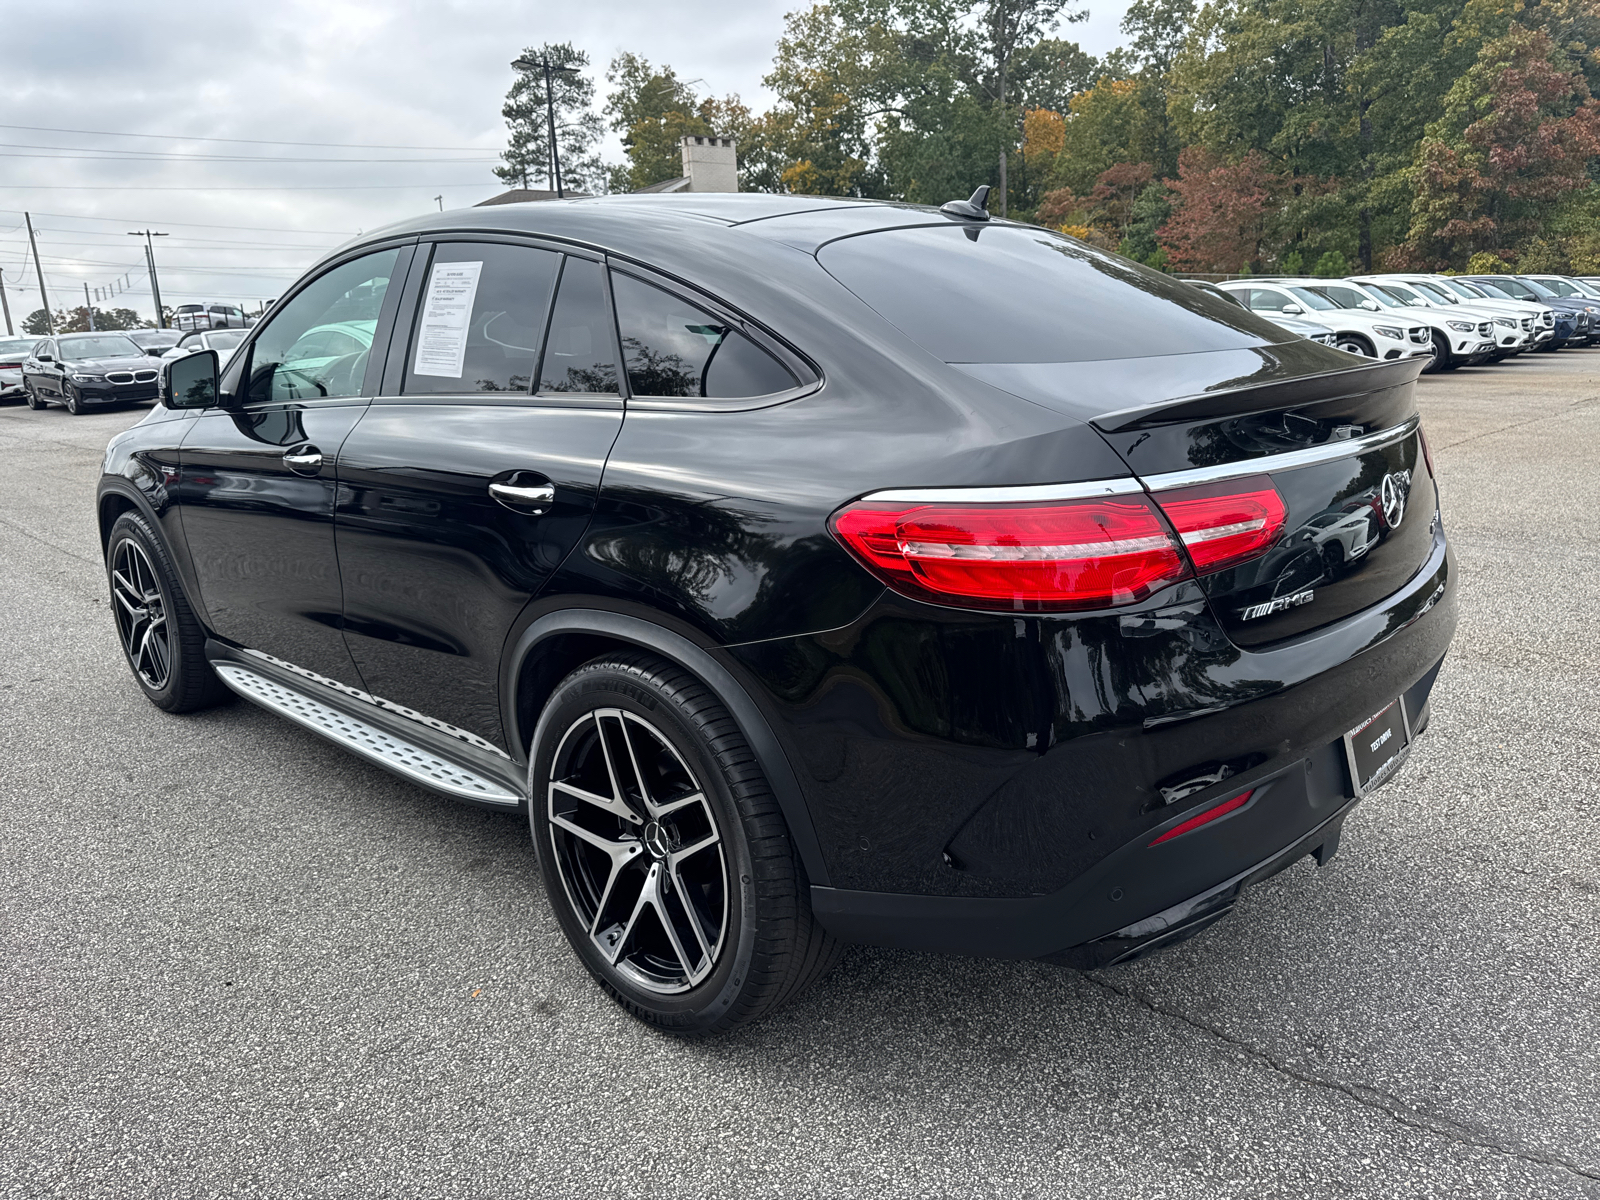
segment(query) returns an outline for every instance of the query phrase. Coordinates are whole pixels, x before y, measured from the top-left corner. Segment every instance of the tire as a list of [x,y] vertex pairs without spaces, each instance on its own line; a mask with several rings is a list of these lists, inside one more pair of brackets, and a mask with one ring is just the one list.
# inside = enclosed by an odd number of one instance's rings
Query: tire
[[48,403],[39,398],[36,394],[31,383],[24,383],[25,400],[29,409],[37,411],[48,407]]
[[644,652],[632,652],[584,664],[562,681],[544,709],[530,756],[530,825],[547,893],[564,932],[583,964],[612,998],[638,1019],[663,1031],[690,1037],[721,1033],[774,1011],[828,972],[843,947],[812,918],[808,880],[760,764],[729,713],[706,686],[684,669]]
[[1442,334],[1434,330],[1431,336],[1433,355],[1427,365],[1423,368],[1421,373],[1435,373],[1453,369],[1456,364],[1452,362],[1449,344]]
[[1375,347],[1367,340],[1357,335],[1349,334],[1338,334],[1336,344],[1337,348],[1352,353],[1371,358],[1377,358]]
[[211,707],[232,697],[203,654],[206,633],[191,608],[165,546],[141,513],[129,511],[116,518],[107,543],[106,565],[113,617],[125,657],[138,685],[152,703],[169,713],[185,713]]
[[83,414],[84,409],[80,401],[78,391],[70,385],[64,387],[65,407],[70,414],[75,416]]

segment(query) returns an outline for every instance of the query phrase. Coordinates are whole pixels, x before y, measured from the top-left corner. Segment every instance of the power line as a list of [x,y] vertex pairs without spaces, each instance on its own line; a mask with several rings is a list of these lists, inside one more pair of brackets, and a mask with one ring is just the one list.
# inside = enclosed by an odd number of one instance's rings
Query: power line
[[47,147],[29,147],[26,149],[61,150],[69,153],[31,153],[14,150],[0,150],[0,158],[27,158],[51,161],[102,161],[124,163],[159,163],[182,162],[208,163],[337,164],[463,164],[468,165],[500,162],[499,157],[455,158],[348,158],[253,156],[235,156],[129,151],[104,151],[78,154],[74,151],[91,148]]
[[173,191],[196,192],[221,191],[299,191],[322,190],[406,190],[444,188],[480,188],[484,186],[483,181],[458,182],[444,184],[347,185],[285,186],[253,186],[247,187],[194,185],[178,187],[170,186],[51,185],[0,185],[0,190],[87,190],[110,191]]
[[[161,223],[182,227],[217,229],[254,232],[276,232],[300,234],[335,236],[348,238],[356,235],[356,231],[332,231],[308,229],[288,229],[277,227],[247,227],[171,221],[150,222],[143,218],[110,217],[76,214],[59,214],[30,210],[36,215],[69,220],[96,221],[119,224],[146,224]],[[21,215],[24,210],[10,210],[0,209],[0,211]]]
[[481,147],[410,146],[381,144],[354,144],[277,140],[243,139],[105,131],[92,131],[46,127],[0,124],[0,129],[13,129],[40,132],[62,133],[102,137],[131,137],[169,140],[213,142],[238,144],[308,146],[324,148],[455,151],[461,152],[474,151],[481,152],[489,148]]

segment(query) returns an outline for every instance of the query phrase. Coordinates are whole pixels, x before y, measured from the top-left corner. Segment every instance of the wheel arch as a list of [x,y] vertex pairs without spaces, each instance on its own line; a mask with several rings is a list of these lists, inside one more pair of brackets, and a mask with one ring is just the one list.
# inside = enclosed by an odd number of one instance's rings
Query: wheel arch
[[729,711],[761,763],[812,885],[827,886],[829,877],[809,809],[788,756],[747,687],[707,650],[680,634],[634,615],[603,610],[570,608],[548,613],[532,622],[512,644],[502,675],[507,744],[525,756],[531,773],[531,748],[539,733],[545,703],[563,678],[579,665],[615,651],[647,649],[695,675]]

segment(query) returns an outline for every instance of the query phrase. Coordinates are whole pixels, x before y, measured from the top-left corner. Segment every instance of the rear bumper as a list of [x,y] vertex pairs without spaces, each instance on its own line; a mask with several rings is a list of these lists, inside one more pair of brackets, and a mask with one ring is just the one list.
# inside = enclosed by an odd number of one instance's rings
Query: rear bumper
[[[1342,733],[1402,694],[1415,730],[1426,727],[1429,696],[1456,624],[1454,562],[1440,532],[1425,568],[1385,603],[1301,640],[1300,651],[1318,655],[1326,667],[1267,693],[1167,728],[1148,721],[1097,747],[1066,745],[999,787],[990,798],[1008,800],[1009,809],[988,803],[953,838],[943,833],[951,876],[964,866],[959,856],[973,850],[980,866],[999,873],[1008,858],[1024,864],[1054,857],[1085,864],[1066,884],[1032,894],[936,895],[842,887],[813,887],[811,900],[819,922],[845,940],[913,949],[1007,958],[1061,958],[1084,966],[1120,960],[1195,932],[1225,914],[1243,888],[1312,852],[1325,861],[1337,843],[1341,822],[1356,802],[1343,751]],[[1237,773],[1168,807],[1158,807],[1131,838],[1126,831],[1100,855],[1090,848],[1098,833],[1115,829],[1116,795],[1170,754],[1202,759],[1210,746],[1217,757],[1241,764]],[[1245,790],[1252,793],[1248,804],[1207,826],[1158,846],[1151,843],[1163,831]],[[870,804],[914,818],[894,795],[896,780],[884,777]],[[1074,798],[1085,786],[1106,796],[1100,812],[1074,812]],[[839,847],[838,832],[814,801],[822,841]],[[832,876],[840,883],[850,882],[849,864],[842,855]],[[1229,755],[1252,744],[1263,749],[1254,762]],[[944,769],[953,776],[971,767],[950,755]],[[1033,788],[1032,805],[1016,799],[1019,781]],[[930,811],[936,801],[931,773],[923,789]],[[1062,772],[1075,776],[1063,791]]]

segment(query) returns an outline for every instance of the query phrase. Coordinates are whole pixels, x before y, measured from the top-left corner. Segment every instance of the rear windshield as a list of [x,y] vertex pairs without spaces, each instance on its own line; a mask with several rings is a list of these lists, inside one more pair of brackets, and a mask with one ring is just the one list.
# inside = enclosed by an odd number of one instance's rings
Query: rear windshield
[[848,289],[927,350],[950,363],[1048,363],[1130,358],[1244,348],[1292,340],[1294,336],[1237,306],[1173,278],[1040,228],[951,225],[890,230],[842,239],[822,247],[818,261]]

